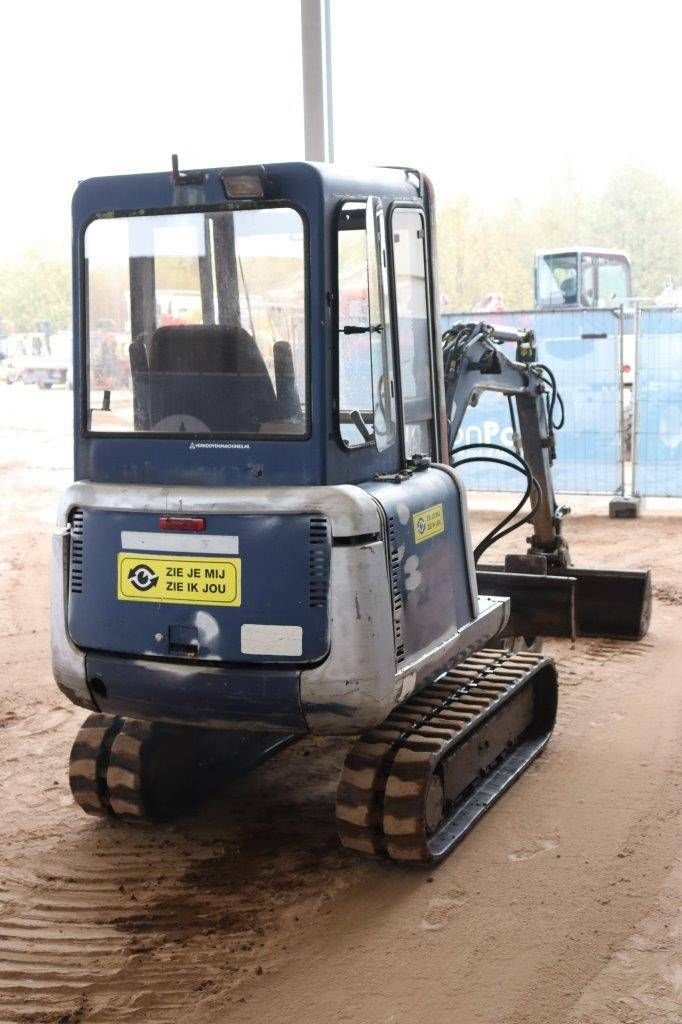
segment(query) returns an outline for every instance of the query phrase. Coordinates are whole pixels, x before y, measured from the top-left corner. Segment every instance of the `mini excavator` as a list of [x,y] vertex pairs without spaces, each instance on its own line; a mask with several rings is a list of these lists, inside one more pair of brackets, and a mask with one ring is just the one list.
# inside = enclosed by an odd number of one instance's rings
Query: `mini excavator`
[[[61,499],[53,556],[53,670],[58,686],[72,702],[90,711],[70,752],[70,784],[75,801],[88,814],[157,821],[185,812],[221,784],[306,734],[348,736],[351,743],[338,787],[336,815],[340,840],[347,848],[404,861],[435,862],[446,856],[541,751],[552,733],[557,704],[557,670],[539,650],[539,637],[585,635],[639,639],[649,628],[651,574],[575,567],[570,558],[550,477],[561,400],[552,371],[537,362],[533,334],[464,322],[439,337],[433,193],[427,177],[409,168],[382,168],[350,173],[334,165],[292,163],[181,171],[174,156],[171,172],[91,179],[80,183],[73,201],[75,480]],[[460,466],[481,457],[517,468],[526,488],[516,508],[473,549]],[[454,445],[466,409],[485,389],[500,392],[510,400],[517,449]],[[480,562],[489,546],[522,523],[530,523],[529,551],[490,565]]]

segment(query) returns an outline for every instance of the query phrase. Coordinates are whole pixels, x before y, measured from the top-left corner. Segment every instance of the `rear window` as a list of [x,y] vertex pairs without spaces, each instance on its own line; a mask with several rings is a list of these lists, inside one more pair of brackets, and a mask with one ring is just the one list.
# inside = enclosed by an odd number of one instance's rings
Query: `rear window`
[[245,210],[101,218],[90,223],[85,234],[87,297],[86,345],[87,361],[88,429],[95,432],[183,434],[240,437],[300,437],[308,435],[306,399],[307,383],[305,244],[302,217],[289,207],[264,207]]

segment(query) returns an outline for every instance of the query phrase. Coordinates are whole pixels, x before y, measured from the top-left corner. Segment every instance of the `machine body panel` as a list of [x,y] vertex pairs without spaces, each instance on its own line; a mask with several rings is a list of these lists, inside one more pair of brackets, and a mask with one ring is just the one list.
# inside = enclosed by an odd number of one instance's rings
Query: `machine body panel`
[[279,732],[290,734],[303,734],[308,730],[300,703],[298,670],[269,667],[218,666],[118,657],[94,652],[86,656],[87,681],[99,710],[110,714],[234,731]]
[[194,533],[161,531],[159,514],[83,508],[71,512],[72,531],[78,531],[78,542],[72,548],[69,612],[69,632],[73,642],[82,648],[155,658],[186,656],[208,661],[309,663],[321,660],[328,653],[329,635],[327,610],[331,537],[324,515],[205,515],[205,531]]
[[[480,647],[502,628],[509,610],[506,600],[484,599],[479,614],[465,618],[465,597],[458,597],[459,621],[435,613],[431,603],[443,597],[435,586],[413,608],[409,650],[399,652],[394,638],[395,590],[390,582],[390,551],[382,504],[368,489],[349,487],[267,489],[269,515],[254,516],[255,493],[251,490],[144,487],[121,490],[109,484],[76,483],[63,495],[59,531],[55,537],[53,583],[53,671],[61,689],[76,703],[112,714],[125,714],[174,723],[201,721],[213,728],[351,734],[379,723],[396,704],[464,653]],[[152,549],[166,547],[158,556],[172,562],[181,543],[173,544],[174,535],[149,528],[164,514],[206,515],[208,546],[214,536],[226,550],[238,535],[243,559],[242,600],[248,600],[247,566],[257,566],[265,572],[298,556],[292,539],[297,537],[301,605],[309,598],[309,522],[325,521],[331,559],[322,574],[330,580],[326,607],[306,609],[320,653],[316,664],[305,663],[312,645],[295,655],[241,653],[242,628],[244,608],[116,599],[116,572],[121,536],[139,535],[134,555],[150,563]],[[418,478],[432,477],[425,493],[431,506],[443,504],[443,530],[415,546],[423,548],[448,536],[460,515],[455,475],[436,467]],[[74,531],[74,513],[80,513],[85,523],[107,525],[94,544]],[[277,594],[277,580],[287,589],[290,578],[283,572],[269,576],[265,595]],[[291,627],[295,607],[282,596],[277,615]],[[71,593],[74,576],[74,544],[78,550],[81,593]],[[410,483],[401,493],[406,502],[416,500],[417,486]],[[406,526],[413,530],[421,509],[417,500]],[[271,626],[264,613],[271,606],[259,605],[260,625]],[[249,529],[262,519],[261,527],[249,538]],[[293,530],[287,544],[282,538],[287,529]]]
[[396,633],[396,664],[412,659],[446,633],[454,633],[462,629],[475,618],[477,609],[475,587],[471,578],[466,542],[467,533],[464,523],[466,511],[462,504],[462,490],[455,476],[435,466],[414,472],[397,482],[374,482],[365,486],[380,505],[386,517],[394,603],[394,629]]

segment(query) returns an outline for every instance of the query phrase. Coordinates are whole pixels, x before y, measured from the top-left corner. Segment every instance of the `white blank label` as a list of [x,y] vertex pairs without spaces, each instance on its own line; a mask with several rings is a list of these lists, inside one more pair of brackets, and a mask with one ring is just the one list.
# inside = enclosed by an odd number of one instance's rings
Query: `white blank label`
[[121,531],[121,546],[127,550],[137,550],[155,552],[193,553],[206,555],[211,554],[238,555],[239,551],[239,536],[221,535],[148,532]]
[[301,626],[250,624],[242,624],[241,629],[241,650],[242,654],[296,657],[302,655],[302,637],[303,631]]

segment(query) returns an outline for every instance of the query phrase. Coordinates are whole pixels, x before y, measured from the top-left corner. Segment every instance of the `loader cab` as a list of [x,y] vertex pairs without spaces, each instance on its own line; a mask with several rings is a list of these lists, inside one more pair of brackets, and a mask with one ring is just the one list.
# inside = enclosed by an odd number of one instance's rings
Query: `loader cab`
[[584,248],[572,250],[555,250],[536,253],[534,269],[534,287],[535,309],[587,308],[611,308],[629,300],[632,296],[631,266],[628,256],[623,252]]
[[357,483],[404,469],[419,456],[435,461],[443,457],[445,432],[433,282],[429,185],[421,175],[402,169],[377,169],[352,177],[330,166],[296,163],[94,179],[81,183],[74,197],[76,477],[99,482],[252,486]]

